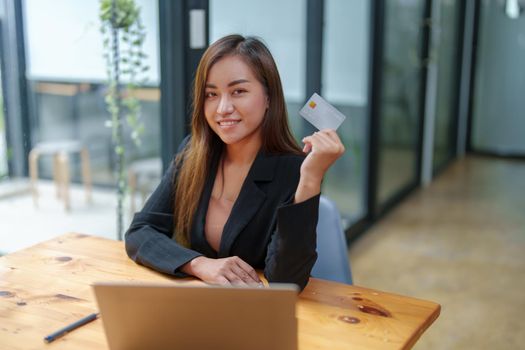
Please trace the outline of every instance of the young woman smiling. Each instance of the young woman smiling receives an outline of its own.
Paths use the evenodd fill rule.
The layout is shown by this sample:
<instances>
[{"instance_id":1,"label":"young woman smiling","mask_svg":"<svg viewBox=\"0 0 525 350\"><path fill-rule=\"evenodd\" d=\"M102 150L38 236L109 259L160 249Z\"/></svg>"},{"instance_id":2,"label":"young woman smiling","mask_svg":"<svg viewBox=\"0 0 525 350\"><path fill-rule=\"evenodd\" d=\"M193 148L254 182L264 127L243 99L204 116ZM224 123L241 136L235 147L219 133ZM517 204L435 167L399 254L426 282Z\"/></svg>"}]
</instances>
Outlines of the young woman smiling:
<instances>
[{"instance_id":1,"label":"young woman smiling","mask_svg":"<svg viewBox=\"0 0 525 350\"><path fill-rule=\"evenodd\" d=\"M164 273L179 276L192 275L208 283L221 284L249 284L262 283L254 269L262 269L269 282L297 283L301 289L305 287L316 258L316 229L321 182L326 170L344 153L344 147L334 130L322 130L302 139L304 146L302 150L296 144L289 129L283 92L277 68L269 51L263 43L256 38L230 35L216 41L204 53L197 70L194 85L192 128L191 134L182 143L173 163L164 176L160 184L140 212L136 214L126 236L126 251L134 261Z\"/></svg>"}]
</instances>

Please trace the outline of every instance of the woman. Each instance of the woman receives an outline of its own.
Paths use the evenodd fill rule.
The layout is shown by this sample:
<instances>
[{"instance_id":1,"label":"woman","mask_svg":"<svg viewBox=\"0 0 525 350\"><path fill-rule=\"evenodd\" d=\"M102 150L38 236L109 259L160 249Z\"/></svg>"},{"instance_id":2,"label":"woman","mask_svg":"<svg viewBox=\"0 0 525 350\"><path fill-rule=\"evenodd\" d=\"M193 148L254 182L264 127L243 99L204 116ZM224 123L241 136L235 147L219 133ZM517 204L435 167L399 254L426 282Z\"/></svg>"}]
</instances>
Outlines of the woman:
<instances>
[{"instance_id":1,"label":"woman","mask_svg":"<svg viewBox=\"0 0 525 350\"><path fill-rule=\"evenodd\" d=\"M305 145L302 151L296 144L289 129L283 92L276 65L268 49L257 38L229 35L215 42L205 52L198 67L195 79L191 137L184 140L173 163L141 212L136 214L126 236L126 252L136 262L164 273L179 276L192 275L208 283L221 284L247 284L262 283L254 269L262 269L269 282L295 283L304 289L316 259L316 228L321 181L328 168L345 150L334 130L324 130L302 139Z\"/></svg>"}]
</instances>

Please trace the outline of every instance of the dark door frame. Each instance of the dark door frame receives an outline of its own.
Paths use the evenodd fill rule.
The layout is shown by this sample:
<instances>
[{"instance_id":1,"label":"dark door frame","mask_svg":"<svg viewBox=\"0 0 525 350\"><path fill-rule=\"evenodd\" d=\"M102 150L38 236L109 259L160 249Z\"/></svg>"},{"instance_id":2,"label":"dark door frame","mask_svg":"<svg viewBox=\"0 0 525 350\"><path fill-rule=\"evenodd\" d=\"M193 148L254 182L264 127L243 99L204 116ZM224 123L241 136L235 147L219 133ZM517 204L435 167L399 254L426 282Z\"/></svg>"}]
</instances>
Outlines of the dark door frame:
<instances>
[{"instance_id":1,"label":"dark door frame","mask_svg":"<svg viewBox=\"0 0 525 350\"><path fill-rule=\"evenodd\" d=\"M454 54L456 65L453 69L454 69L453 77L457 78L452 79L450 88L455 91L449 110L452 115L452 120L449 126L448 132L451 136L451 151L447 159L440 164L439 163L435 169L432 163L432 174L433 178L446 169L457 156L458 140L458 134L460 114L460 105L461 81L463 77L462 72L462 67L463 47L465 43L464 38L466 7L466 2L459 2L454 5L459 6L458 11L459 11L456 26L458 30L456 34L456 40L457 40Z\"/></svg>"},{"instance_id":2,"label":"dark door frame","mask_svg":"<svg viewBox=\"0 0 525 350\"><path fill-rule=\"evenodd\" d=\"M10 177L20 177L28 175L28 157L31 146L31 134L27 87L27 81L25 77L26 68L25 49L22 8L22 2L17 0L1 0L4 11L4 17L0 19L2 24L0 43L0 53L2 65L2 89L4 100L4 113L6 132L6 143L9 150L8 169Z\"/></svg>"},{"instance_id":3,"label":"dark door frame","mask_svg":"<svg viewBox=\"0 0 525 350\"><path fill-rule=\"evenodd\" d=\"M205 27L206 44L209 40L209 0L183 0L179 1L165 0L159 0L159 20L161 87L161 154L164 171L168 168L175 154L180 143L189 132L189 128L191 115L192 85L195 72L201 56L204 52L205 48L194 49L190 47L190 11L201 9L205 11Z\"/></svg>"}]
</instances>

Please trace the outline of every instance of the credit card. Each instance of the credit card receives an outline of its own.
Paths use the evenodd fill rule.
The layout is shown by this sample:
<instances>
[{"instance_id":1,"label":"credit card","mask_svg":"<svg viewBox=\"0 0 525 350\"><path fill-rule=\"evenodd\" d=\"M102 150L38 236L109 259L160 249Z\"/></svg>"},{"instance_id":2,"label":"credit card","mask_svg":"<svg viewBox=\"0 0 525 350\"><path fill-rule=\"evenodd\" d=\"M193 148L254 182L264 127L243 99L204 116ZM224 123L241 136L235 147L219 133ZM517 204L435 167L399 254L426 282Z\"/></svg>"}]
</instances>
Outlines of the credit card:
<instances>
[{"instance_id":1,"label":"credit card","mask_svg":"<svg viewBox=\"0 0 525 350\"><path fill-rule=\"evenodd\" d=\"M343 114L316 93L315 92L299 112L299 114L319 130L326 129L331 129L336 130L346 118Z\"/></svg>"}]
</instances>

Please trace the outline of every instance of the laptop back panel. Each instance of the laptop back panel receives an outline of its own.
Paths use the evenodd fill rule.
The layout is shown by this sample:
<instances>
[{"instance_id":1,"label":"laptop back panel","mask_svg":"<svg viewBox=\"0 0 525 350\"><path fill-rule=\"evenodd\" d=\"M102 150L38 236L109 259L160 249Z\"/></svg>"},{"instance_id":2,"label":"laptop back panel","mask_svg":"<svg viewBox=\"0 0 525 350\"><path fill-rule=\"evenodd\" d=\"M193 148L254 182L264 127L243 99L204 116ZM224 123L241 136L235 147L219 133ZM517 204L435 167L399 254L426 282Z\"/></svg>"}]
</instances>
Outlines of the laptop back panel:
<instances>
[{"instance_id":1,"label":"laptop back panel","mask_svg":"<svg viewBox=\"0 0 525 350\"><path fill-rule=\"evenodd\" d=\"M159 284L97 283L94 288L109 346L111 350L149 349L297 349L297 320L295 316L295 305L297 297L297 289L292 285L283 285L270 288L256 288L193 286Z\"/></svg>"}]
</instances>

